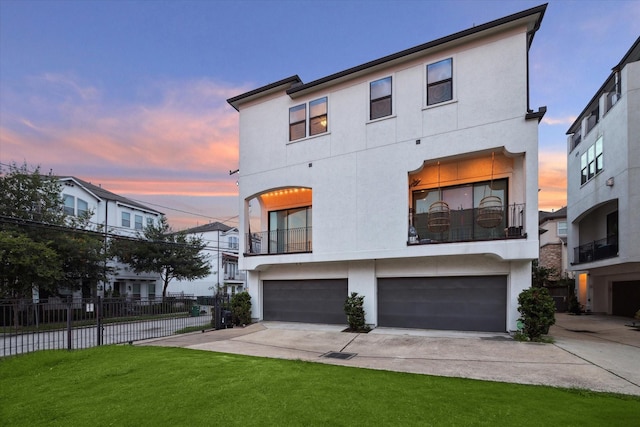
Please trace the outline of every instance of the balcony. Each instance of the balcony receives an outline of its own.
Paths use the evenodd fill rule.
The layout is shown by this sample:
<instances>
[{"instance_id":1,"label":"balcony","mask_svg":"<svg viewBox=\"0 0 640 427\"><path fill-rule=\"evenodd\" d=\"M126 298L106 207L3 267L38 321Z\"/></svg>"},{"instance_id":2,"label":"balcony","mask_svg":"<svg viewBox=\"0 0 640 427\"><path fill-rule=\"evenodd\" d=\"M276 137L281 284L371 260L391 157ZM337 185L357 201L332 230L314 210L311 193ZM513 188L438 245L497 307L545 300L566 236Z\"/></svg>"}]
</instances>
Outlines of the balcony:
<instances>
[{"instance_id":1,"label":"balcony","mask_svg":"<svg viewBox=\"0 0 640 427\"><path fill-rule=\"evenodd\" d=\"M618 234L613 234L608 237L584 244L574 248L574 260L573 265L591 262L618 256Z\"/></svg>"},{"instance_id":2,"label":"balcony","mask_svg":"<svg viewBox=\"0 0 640 427\"><path fill-rule=\"evenodd\" d=\"M490 223L482 220L482 210L478 208L470 209L450 210L448 227L429 227L429 213L413 214L412 222L418 236L409 236L409 245L481 241L493 240L520 239L528 237L524 234L525 204L512 204L494 212L496 218Z\"/></svg>"},{"instance_id":3,"label":"balcony","mask_svg":"<svg viewBox=\"0 0 640 427\"><path fill-rule=\"evenodd\" d=\"M281 254L304 253L312 252L312 227L301 227L301 228L267 231L248 234L245 237L245 255L270 255Z\"/></svg>"}]
</instances>

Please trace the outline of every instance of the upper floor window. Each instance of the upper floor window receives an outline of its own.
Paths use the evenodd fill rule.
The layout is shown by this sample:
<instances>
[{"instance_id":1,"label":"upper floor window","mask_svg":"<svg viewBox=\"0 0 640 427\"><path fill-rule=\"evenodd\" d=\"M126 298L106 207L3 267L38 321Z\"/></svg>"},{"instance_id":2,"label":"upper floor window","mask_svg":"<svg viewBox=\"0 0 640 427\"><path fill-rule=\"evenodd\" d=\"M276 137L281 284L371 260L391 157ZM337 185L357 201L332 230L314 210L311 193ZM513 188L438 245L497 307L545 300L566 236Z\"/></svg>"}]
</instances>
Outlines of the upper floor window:
<instances>
[{"instance_id":1,"label":"upper floor window","mask_svg":"<svg viewBox=\"0 0 640 427\"><path fill-rule=\"evenodd\" d=\"M130 223L130 213L128 212L122 212L121 217L121 226L123 227L130 228L131 224Z\"/></svg>"},{"instance_id":2,"label":"upper floor window","mask_svg":"<svg viewBox=\"0 0 640 427\"><path fill-rule=\"evenodd\" d=\"M63 197L64 211L66 215L75 216L82 216L88 212L88 203L82 199L69 195L64 194Z\"/></svg>"},{"instance_id":3,"label":"upper floor window","mask_svg":"<svg viewBox=\"0 0 640 427\"><path fill-rule=\"evenodd\" d=\"M327 128L327 96L310 102L309 105L309 111L310 116L309 123L309 135L311 136L326 132Z\"/></svg>"},{"instance_id":4,"label":"upper floor window","mask_svg":"<svg viewBox=\"0 0 640 427\"><path fill-rule=\"evenodd\" d=\"M453 99L453 74L452 57L432 64L427 65L427 105L432 105L448 101Z\"/></svg>"},{"instance_id":5,"label":"upper floor window","mask_svg":"<svg viewBox=\"0 0 640 427\"><path fill-rule=\"evenodd\" d=\"M238 249L238 237L232 236L230 236L228 241L229 247L229 249Z\"/></svg>"},{"instance_id":6,"label":"upper floor window","mask_svg":"<svg viewBox=\"0 0 640 427\"><path fill-rule=\"evenodd\" d=\"M309 102L309 115L308 120L309 136L311 136L327 132L328 118L328 98L324 97ZM289 108L289 141L299 140L306 137L307 121L307 103Z\"/></svg>"},{"instance_id":7,"label":"upper floor window","mask_svg":"<svg viewBox=\"0 0 640 427\"><path fill-rule=\"evenodd\" d=\"M391 115L392 113L392 77L387 77L370 83L370 120L372 120Z\"/></svg>"},{"instance_id":8,"label":"upper floor window","mask_svg":"<svg viewBox=\"0 0 640 427\"><path fill-rule=\"evenodd\" d=\"M592 146L590 146L586 152L581 155L581 185L584 184L590 180L603 169L603 139L601 135Z\"/></svg>"},{"instance_id":9,"label":"upper floor window","mask_svg":"<svg viewBox=\"0 0 640 427\"><path fill-rule=\"evenodd\" d=\"M134 221L134 226L136 230L142 230L143 228L143 217L140 215L135 215L134 217L135 223Z\"/></svg>"},{"instance_id":10,"label":"upper floor window","mask_svg":"<svg viewBox=\"0 0 640 427\"><path fill-rule=\"evenodd\" d=\"M77 212L78 216L80 216L85 215L88 211L88 203L85 201L79 198L77 200Z\"/></svg>"},{"instance_id":11,"label":"upper floor window","mask_svg":"<svg viewBox=\"0 0 640 427\"><path fill-rule=\"evenodd\" d=\"M561 237L563 237L567 236L567 222L565 221L559 221L557 224L557 235Z\"/></svg>"},{"instance_id":12,"label":"upper floor window","mask_svg":"<svg viewBox=\"0 0 640 427\"><path fill-rule=\"evenodd\" d=\"M289 113L289 140L292 141L306 137L306 104L302 104L297 106L290 108Z\"/></svg>"},{"instance_id":13,"label":"upper floor window","mask_svg":"<svg viewBox=\"0 0 640 427\"><path fill-rule=\"evenodd\" d=\"M64 213L71 216L75 215L75 200L74 196L66 195L67 194L63 195L64 209Z\"/></svg>"},{"instance_id":14,"label":"upper floor window","mask_svg":"<svg viewBox=\"0 0 640 427\"><path fill-rule=\"evenodd\" d=\"M147 222L147 226L149 227L154 225L154 219L152 217L148 217L146 218Z\"/></svg>"}]
</instances>

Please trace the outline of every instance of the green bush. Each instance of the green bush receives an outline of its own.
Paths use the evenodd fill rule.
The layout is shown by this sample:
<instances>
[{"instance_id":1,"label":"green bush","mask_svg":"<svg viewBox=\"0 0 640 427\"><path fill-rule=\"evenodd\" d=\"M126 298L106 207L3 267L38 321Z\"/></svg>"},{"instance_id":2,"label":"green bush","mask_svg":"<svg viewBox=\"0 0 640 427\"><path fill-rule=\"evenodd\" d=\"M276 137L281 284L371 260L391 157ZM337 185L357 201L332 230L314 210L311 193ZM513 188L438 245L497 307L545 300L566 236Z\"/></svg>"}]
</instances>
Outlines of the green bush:
<instances>
[{"instance_id":1,"label":"green bush","mask_svg":"<svg viewBox=\"0 0 640 427\"><path fill-rule=\"evenodd\" d=\"M522 333L532 341L542 341L542 335L548 334L549 329L555 322L555 304L553 299L546 288L530 288L521 292L518 298L518 310L522 316L519 320L523 322L523 328Z\"/></svg>"},{"instance_id":2,"label":"green bush","mask_svg":"<svg viewBox=\"0 0 640 427\"><path fill-rule=\"evenodd\" d=\"M347 317L347 321L349 326L349 330L353 332L365 332L370 329L365 324L365 311L363 307L364 296L358 296L357 292L353 292L347 298L344 305L344 311Z\"/></svg>"},{"instance_id":3,"label":"green bush","mask_svg":"<svg viewBox=\"0 0 640 427\"><path fill-rule=\"evenodd\" d=\"M234 325L247 325L251 323L251 298L248 292L239 292L232 296L231 303L231 309L233 321Z\"/></svg>"}]
</instances>

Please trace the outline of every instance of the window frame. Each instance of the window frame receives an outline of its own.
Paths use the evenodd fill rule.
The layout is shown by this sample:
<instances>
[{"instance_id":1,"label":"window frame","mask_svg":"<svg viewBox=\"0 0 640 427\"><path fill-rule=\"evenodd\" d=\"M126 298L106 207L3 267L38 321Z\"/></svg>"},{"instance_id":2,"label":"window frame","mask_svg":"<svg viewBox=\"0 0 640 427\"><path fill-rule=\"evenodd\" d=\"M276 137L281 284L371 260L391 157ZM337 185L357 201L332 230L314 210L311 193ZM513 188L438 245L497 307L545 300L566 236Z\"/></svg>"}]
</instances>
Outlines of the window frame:
<instances>
[{"instance_id":1,"label":"window frame","mask_svg":"<svg viewBox=\"0 0 640 427\"><path fill-rule=\"evenodd\" d=\"M558 221L556 224L556 233L558 237L565 237L567 236L568 228L567 221ZM561 230L565 230L562 233Z\"/></svg>"},{"instance_id":2,"label":"window frame","mask_svg":"<svg viewBox=\"0 0 640 427\"><path fill-rule=\"evenodd\" d=\"M432 107L454 101L455 99L455 92L454 83L455 77L454 56L450 56L426 64L424 68L425 76L425 97L425 103L426 107ZM429 68L446 61L450 61L449 77L439 79L430 82L429 75ZM429 94L429 89L445 83L450 82L450 93L449 97L450 98L431 102Z\"/></svg>"},{"instance_id":3,"label":"window frame","mask_svg":"<svg viewBox=\"0 0 640 427\"><path fill-rule=\"evenodd\" d=\"M329 132L329 122L328 118L329 114L329 95L320 97L289 107L289 138L288 142L295 142L326 134ZM315 103L321 103L324 101L325 106L323 114L312 115L311 110ZM312 121L316 119L321 119L323 116L325 121L324 125L320 124L323 129L320 131L313 131L312 126ZM295 127L299 127L302 131L303 135L294 138L295 132L292 131ZM300 110L304 110L304 120L293 115L295 113ZM302 129L302 125L304 125L304 129Z\"/></svg>"},{"instance_id":4,"label":"window frame","mask_svg":"<svg viewBox=\"0 0 640 427\"><path fill-rule=\"evenodd\" d=\"M142 215L134 214L134 229L137 230L143 230L144 227L143 222L143 217Z\"/></svg>"},{"instance_id":5,"label":"window frame","mask_svg":"<svg viewBox=\"0 0 640 427\"><path fill-rule=\"evenodd\" d=\"M601 135L596 140L596 141L585 150L580 157L580 173L581 185L584 185L590 181L601 172L604 170L604 157L603 136Z\"/></svg>"},{"instance_id":6,"label":"window frame","mask_svg":"<svg viewBox=\"0 0 640 427\"><path fill-rule=\"evenodd\" d=\"M75 216L75 197L71 195L65 194L63 194L63 211L66 215L71 216ZM72 202L70 203L72 204L68 204L68 201Z\"/></svg>"},{"instance_id":7,"label":"window frame","mask_svg":"<svg viewBox=\"0 0 640 427\"><path fill-rule=\"evenodd\" d=\"M394 112L394 99L393 95L394 89L394 82L393 75L391 75L375 80L369 82L369 121L373 121L393 116ZM389 79L389 94L384 94L375 98L373 94L373 85L384 81ZM388 113L384 114L374 117L374 104L389 99Z\"/></svg>"},{"instance_id":8,"label":"window frame","mask_svg":"<svg viewBox=\"0 0 640 427\"><path fill-rule=\"evenodd\" d=\"M131 215L129 212L123 211L121 213L121 227L126 228L131 228ZM125 215L126 217L126 226L125 223Z\"/></svg>"}]
</instances>

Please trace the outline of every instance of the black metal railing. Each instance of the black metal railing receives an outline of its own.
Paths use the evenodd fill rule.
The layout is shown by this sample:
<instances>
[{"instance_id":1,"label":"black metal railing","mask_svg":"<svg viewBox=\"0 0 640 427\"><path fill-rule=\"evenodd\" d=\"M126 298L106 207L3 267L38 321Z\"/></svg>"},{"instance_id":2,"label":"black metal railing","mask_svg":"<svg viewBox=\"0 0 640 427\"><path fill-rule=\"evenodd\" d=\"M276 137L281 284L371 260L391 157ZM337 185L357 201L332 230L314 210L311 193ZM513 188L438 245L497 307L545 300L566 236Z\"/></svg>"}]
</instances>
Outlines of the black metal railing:
<instances>
[{"instance_id":1,"label":"black metal railing","mask_svg":"<svg viewBox=\"0 0 640 427\"><path fill-rule=\"evenodd\" d=\"M212 308L198 304L196 300L172 298L149 300L135 300L124 298L105 298L97 297L88 299L74 298L53 298L36 302L31 300L0 300L0 357L50 349L78 349L103 345L124 343L173 335L180 330L193 327L212 328Z\"/></svg>"},{"instance_id":2,"label":"black metal railing","mask_svg":"<svg viewBox=\"0 0 640 427\"><path fill-rule=\"evenodd\" d=\"M246 235L246 240L245 253L249 255L284 254L312 252L312 227L298 228L250 233Z\"/></svg>"},{"instance_id":3,"label":"black metal railing","mask_svg":"<svg viewBox=\"0 0 640 427\"><path fill-rule=\"evenodd\" d=\"M618 256L618 234L613 234L608 237L584 244L574 248L574 264L586 263Z\"/></svg>"},{"instance_id":4,"label":"black metal railing","mask_svg":"<svg viewBox=\"0 0 640 427\"><path fill-rule=\"evenodd\" d=\"M408 244L427 244L510 239L526 238L525 227L525 204L514 204L503 207L501 210L493 211L494 216L491 222L483 221L483 208L449 210L447 227L430 227L429 213L412 214L412 223L418 236L409 236Z\"/></svg>"}]
</instances>

